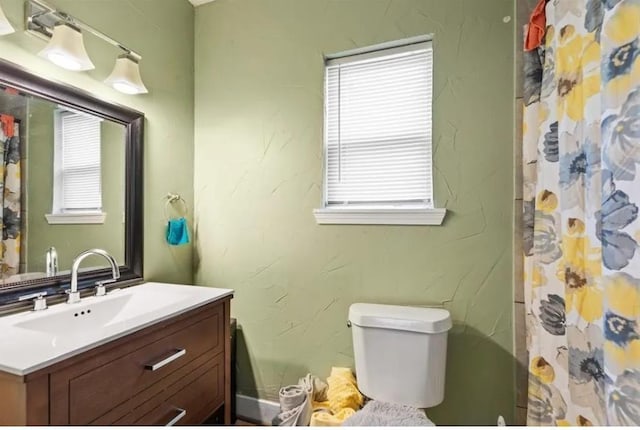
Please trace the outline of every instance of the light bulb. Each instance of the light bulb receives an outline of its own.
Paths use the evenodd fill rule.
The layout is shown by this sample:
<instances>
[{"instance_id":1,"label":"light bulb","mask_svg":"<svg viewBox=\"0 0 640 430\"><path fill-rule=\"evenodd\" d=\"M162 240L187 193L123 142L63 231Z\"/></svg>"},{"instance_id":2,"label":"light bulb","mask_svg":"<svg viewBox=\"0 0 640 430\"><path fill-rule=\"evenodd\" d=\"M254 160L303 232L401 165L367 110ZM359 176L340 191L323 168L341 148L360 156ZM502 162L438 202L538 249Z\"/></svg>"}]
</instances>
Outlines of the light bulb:
<instances>
[{"instance_id":1,"label":"light bulb","mask_svg":"<svg viewBox=\"0 0 640 430\"><path fill-rule=\"evenodd\" d=\"M64 52L52 51L48 53L47 52L46 56L51 62L63 68L74 71L78 71L83 67L79 62L68 56Z\"/></svg>"},{"instance_id":2,"label":"light bulb","mask_svg":"<svg viewBox=\"0 0 640 430\"><path fill-rule=\"evenodd\" d=\"M117 90L123 93L128 94L136 94L139 92L138 88L137 88L126 82L117 81L111 83L112 87Z\"/></svg>"}]
</instances>

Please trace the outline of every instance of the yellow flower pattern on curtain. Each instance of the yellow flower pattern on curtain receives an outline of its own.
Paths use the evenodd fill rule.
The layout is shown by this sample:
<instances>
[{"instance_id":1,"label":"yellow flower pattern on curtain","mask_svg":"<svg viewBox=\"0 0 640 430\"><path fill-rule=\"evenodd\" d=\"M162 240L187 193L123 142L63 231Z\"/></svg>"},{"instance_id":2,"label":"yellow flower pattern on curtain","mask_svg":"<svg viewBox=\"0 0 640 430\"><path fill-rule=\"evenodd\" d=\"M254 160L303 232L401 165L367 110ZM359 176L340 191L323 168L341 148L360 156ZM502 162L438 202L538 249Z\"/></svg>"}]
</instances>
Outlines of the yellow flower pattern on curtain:
<instances>
[{"instance_id":1,"label":"yellow flower pattern on curtain","mask_svg":"<svg viewBox=\"0 0 640 430\"><path fill-rule=\"evenodd\" d=\"M637 209L640 202L640 30L640 0L549 0L546 7L547 28L544 44L535 51L525 53L524 125L523 129L525 293L529 358L528 425L640 425L640 222Z\"/></svg>"}]
</instances>

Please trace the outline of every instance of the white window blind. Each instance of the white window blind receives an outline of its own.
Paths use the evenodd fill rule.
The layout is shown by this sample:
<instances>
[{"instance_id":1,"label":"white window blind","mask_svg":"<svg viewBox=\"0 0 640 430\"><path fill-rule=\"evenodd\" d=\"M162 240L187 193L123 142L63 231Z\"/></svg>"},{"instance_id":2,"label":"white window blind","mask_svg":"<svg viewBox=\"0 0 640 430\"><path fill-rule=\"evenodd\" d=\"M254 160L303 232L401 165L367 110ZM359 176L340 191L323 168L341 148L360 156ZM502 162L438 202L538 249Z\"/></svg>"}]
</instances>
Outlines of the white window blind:
<instances>
[{"instance_id":1,"label":"white window blind","mask_svg":"<svg viewBox=\"0 0 640 430\"><path fill-rule=\"evenodd\" d=\"M83 114L69 111L56 111L55 117L56 129L56 148L54 164L54 213L75 213L102 212L101 180L101 119Z\"/></svg>"},{"instance_id":2,"label":"white window blind","mask_svg":"<svg viewBox=\"0 0 640 430\"><path fill-rule=\"evenodd\" d=\"M432 188L432 44L429 41L327 60L325 87L325 206L359 205L377 207L412 206L433 207Z\"/></svg>"}]
</instances>

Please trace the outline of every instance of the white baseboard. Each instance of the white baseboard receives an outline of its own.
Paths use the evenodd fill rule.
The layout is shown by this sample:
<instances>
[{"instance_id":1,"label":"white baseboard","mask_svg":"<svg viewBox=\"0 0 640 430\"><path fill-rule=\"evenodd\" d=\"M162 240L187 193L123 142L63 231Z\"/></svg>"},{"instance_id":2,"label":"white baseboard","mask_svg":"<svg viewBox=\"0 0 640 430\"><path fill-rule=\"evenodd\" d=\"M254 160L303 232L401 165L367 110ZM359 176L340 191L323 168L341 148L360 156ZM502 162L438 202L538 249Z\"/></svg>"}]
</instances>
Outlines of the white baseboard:
<instances>
[{"instance_id":1,"label":"white baseboard","mask_svg":"<svg viewBox=\"0 0 640 430\"><path fill-rule=\"evenodd\" d=\"M270 426L274 417L276 417L280 411L280 405L276 402L260 399L238 394L236 397L236 414L238 418L252 422Z\"/></svg>"}]
</instances>

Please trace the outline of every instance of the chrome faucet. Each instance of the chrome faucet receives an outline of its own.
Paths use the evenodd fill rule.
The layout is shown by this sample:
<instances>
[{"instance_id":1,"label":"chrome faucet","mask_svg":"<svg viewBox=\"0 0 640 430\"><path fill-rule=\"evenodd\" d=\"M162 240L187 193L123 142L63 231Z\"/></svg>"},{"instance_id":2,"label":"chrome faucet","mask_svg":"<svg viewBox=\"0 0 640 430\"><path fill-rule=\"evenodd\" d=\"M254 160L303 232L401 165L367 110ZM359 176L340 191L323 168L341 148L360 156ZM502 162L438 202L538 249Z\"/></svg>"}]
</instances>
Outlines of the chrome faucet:
<instances>
[{"instance_id":1,"label":"chrome faucet","mask_svg":"<svg viewBox=\"0 0 640 430\"><path fill-rule=\"evenodd\" d=\"M112 280L101 281L97 282L96 295L103 295L107 292L104 286L105 283L115 282L120 276L119 268L114 258L107 252L101 249L91 249L81 253L74 259L71 270L71 282L70 289L65 292L68 294L67 304L73 304L80 301L80 294L78 290L78 270L81 262L87 257L91 255L98 255L104 257L110 264L112 271Z\"/></svg>"},{"instance_id":2,"label":"chrome faucet","mask_svg":"<svg viewBox=\"0 0 640 430\"><path fill-rule=\"evenodd\" d=\"M58 271L58 255L55 247L50 247L46 253L46 276L49 277L56 276Z\"/></svg>"}]
</instances>

